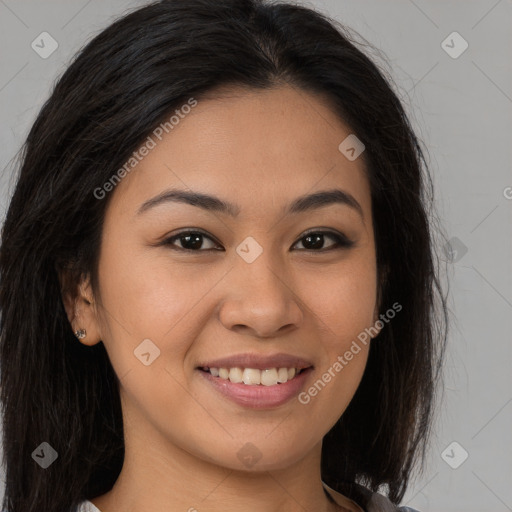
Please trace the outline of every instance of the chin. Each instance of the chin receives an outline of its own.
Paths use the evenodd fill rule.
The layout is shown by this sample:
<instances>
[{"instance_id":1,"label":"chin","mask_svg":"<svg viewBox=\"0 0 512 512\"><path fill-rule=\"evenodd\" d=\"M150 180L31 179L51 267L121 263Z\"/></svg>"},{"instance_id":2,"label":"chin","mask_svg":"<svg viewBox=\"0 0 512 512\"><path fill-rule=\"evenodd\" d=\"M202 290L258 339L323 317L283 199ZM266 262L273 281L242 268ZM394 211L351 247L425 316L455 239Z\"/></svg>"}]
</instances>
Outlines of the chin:
<instances>
[{"instance_id":1,"label":"chin","mask_svg":"<svg viewBox=\"0 0 512 512\"><path fill-rule=\"evenodd\" d=\"M203 459L222 467L237 471L252 473L283 470L297 463L305 457L310 450L299 440L295 441L289 445L281 443L280 444L265 442L262 439L259 445L257 440L253 442L249 441L242 445L240 442L235 442L236 448L226 447L221 453L199 456ZM230 451L234 455L231 457L225 457ZM301 451L297 451L297 447L301 447Z\"/></svg>"}]
</instances>

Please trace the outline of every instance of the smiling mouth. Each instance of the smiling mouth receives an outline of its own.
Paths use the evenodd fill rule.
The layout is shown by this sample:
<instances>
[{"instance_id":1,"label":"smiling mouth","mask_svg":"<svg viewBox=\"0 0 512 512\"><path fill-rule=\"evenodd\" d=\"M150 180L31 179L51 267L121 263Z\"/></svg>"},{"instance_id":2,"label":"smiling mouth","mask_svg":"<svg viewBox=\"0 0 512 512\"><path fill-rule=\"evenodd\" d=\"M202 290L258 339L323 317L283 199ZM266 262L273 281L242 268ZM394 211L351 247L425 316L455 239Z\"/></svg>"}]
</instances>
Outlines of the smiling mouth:
<instances>
[{"instance_id":1,"label":"smiling mouth","mask_svg":"<svg viewBox=\"0 0 512 512\"><path fill-rule=\"evenodd\" d=\"M229 381L234 384L244 384L250 386L274 386L279 384L283 384L294 379L309 368L288 368L284 367L278 368L268 368L263 370L251 368L245 368L237 367L229 368L201 367L198 369L222 380Z\"/></svg>"}]
</instances>

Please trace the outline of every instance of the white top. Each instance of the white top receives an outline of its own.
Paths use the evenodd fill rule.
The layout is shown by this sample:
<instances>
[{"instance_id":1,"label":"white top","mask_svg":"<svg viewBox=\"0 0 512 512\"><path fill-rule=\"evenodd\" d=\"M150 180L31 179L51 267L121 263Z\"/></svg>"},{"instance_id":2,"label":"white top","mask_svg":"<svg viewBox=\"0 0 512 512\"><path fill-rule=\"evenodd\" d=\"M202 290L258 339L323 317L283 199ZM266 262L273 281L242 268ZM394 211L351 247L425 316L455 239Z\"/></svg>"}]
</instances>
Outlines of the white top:
<instances>
[{"instance_id":1,"label":"white top","mask_svg":"<svg viewBox=\"0 0 512 512\"><path fill-rule=\"evenodd\" d=\"M420 512L415 509L405 506L397 507L386 497L378 493L370 493L370 491L365 491L372 496L367 507L367 512ZM341 505L351 510L356 510L359 512L364 512L362 508L354 501L339 493L322 482L324 487L337 504ZM78 512L101 512L92 502L85 500L79 504Z\"/></svg>"},{"instance_id":2,"label":"white top","mask_svg":"<svg viewBox=\"0 0 512 512\"><path fill-rule=\"evenodd\" d=\"M93 503L87 500L82 502L81 502L78 509L78 512L101 512Z\"/></svg>"}]
</instances>

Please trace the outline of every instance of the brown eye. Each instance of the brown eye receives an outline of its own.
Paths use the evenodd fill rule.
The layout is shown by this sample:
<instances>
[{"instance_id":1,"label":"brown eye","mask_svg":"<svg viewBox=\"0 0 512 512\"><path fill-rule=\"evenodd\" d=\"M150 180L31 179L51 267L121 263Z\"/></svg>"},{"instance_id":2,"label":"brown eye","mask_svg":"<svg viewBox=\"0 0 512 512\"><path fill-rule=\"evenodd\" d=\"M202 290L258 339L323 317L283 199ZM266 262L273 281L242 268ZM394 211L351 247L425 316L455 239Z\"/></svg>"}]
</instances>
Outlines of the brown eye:
<instances>
[{"instance_id":1,"label":"brown eye","mask_svg":"<svg viewBox=\"0 0 512 512\"><path fill-rule=\"evenodd\" d=\"M303 236L297 243L302 242L305 250L317 252L322 252L340 248L348 248L355 244L354 242L346 237L344 235L329 231L313 231ZM324 247L325 239L326 237L334 240L334 244L327 248Z\"/></svg>"},{"instance_id":2,"label":"brown eye","mask_svg":"<svg viewBox=\"0 0 512 512\"><path fill-rule=\"evenodd\" d=\"M183 231L166 239L162 244L173 246L176 250L193 251L198 252L210 250L217 250L218 245L208 236L204 233L199 231ZM208 240L213 243L213 247L203 247L204 240ZM176 246L176 242L180 242L181 246Z\"/></svg>"},{"instance_id":3,"label":"brown eye","mask_svg":"<svg viewBox=\"0 0 512 512\"><path fill-rule=\"evenodd\" d=\"M201 252L215 250L223 250L220 245L204 232L196 230L183 231L165 239L162 244L180 251ZM301 250L316 252L324 252L336 249L350 248L355 242L348 239L345 235L330 231L311 231L301 237L295 245L302 242L303 248ZM326 238L335 241L326 248L325 243ZM204 247L205 241L209 241L209 247Z\"/></svg>"}]
</instances>

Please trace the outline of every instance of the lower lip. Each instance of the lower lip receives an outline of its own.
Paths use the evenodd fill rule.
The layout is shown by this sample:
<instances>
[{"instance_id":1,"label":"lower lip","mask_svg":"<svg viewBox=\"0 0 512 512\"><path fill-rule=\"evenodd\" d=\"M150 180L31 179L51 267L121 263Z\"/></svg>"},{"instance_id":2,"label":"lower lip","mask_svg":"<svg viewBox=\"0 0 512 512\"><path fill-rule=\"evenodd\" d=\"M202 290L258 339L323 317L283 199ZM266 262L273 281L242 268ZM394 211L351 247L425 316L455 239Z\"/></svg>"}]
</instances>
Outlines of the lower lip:
<instances>
[{"instance_id":1,"label":"lower lip","mask_svg":"<svg viewBox=\"0 0 512 512\"><path fill-rule=\"evenodd\" d=\"M240 405L249 408L260 409L277 407L287 402L300 393L309 374L313 368L309 367L287 382L270 386L258 385L246 385L215 377L208 372L203 371L199 369L197 371L223 395Z\"/></svg>"}]
</instances>

